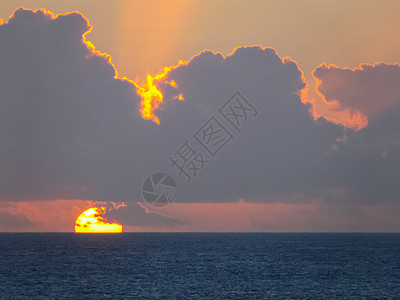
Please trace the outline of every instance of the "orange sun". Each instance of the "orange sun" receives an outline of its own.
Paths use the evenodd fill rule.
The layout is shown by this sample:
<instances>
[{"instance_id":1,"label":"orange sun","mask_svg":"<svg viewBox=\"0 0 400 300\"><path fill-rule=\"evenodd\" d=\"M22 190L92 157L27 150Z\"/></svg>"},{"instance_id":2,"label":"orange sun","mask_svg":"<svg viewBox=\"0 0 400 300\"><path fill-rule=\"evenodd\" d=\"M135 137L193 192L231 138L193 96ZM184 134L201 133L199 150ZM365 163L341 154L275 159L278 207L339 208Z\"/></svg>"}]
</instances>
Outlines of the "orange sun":
<instances>
[{"instance_id":1,"label":"orange sun","mask_svg":"<svg viewBox=\"0 0 400 300\"><path fill-rule=\"evenodd\" d=\"M75 226L75 232L78 233L122 233L123 226L118 223L107 223L102 215L106 214L105 213L105 207L98 208L94 207L86 210L80 214L76 221Z\"/></svg>"}]
</instances>

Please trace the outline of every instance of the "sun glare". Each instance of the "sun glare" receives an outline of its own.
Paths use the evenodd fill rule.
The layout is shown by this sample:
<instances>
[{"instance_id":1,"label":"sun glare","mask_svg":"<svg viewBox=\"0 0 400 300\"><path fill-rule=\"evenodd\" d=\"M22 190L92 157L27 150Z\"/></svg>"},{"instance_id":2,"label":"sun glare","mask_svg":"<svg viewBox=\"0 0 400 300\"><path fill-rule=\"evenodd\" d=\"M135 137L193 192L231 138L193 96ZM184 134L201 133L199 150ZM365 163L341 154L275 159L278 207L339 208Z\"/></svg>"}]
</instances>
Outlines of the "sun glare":
<instances>
[{"instance_id":1,"label":"sun glare","mask_svg":"<svg viewBox=\"0 0 400 300\"><path fill-rule=\"evenodd\" d=\"M80 214L76 221L75 226L75 232L78 233L122 233L123 226L118 223L110 223L106 222L103 216L101 216L105 214L105 208L103 207L100 208L94 207L86 210Z\"/></svg>"}]
</instances>

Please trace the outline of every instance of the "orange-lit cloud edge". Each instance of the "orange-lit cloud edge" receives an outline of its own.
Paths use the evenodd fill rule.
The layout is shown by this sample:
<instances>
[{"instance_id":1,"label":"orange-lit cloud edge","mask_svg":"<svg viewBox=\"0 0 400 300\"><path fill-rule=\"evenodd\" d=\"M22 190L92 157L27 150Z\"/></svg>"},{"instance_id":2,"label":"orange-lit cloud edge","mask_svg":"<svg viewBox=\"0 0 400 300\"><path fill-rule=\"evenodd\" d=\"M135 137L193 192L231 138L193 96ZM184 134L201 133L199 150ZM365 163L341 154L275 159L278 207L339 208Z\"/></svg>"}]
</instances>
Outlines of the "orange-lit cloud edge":
<instances>
[{"instance_id":1,"label":"orange-lit cloud edge","mask_svg":"<svg viewBox=\"0 0 400 300\"><path fill-rule=\"evenodd\" d=\"M321 115L326 119L335 124L340 124L353 129L357 131L360 130L368 125L368 119L370 116L354 108L349 107L343 108L338 99L333 99L327 100L324 94L320 92L319 88L323 82L313 74L318 68L324 68L328 70L336 70L349 71L353 73L365 71L367 67L369 69L374 69L382 65L387 66L396 66L400 69L400 65L398 62L390 63L380 62L376 62L372 64L366 63L360 63L357 67L351 68L346 66L340 67L334 64L330 64L328 65L325 61L318 66L313 69L312 74L314 80L317 84L315 90L321 99L321 104L327 106L331 112L333 112L332 116L326 115L327 114ZM317 104L314 100L314 116L320 116L315 110L316 104Z\"/></svg>"},{"instance_id":2,"label":"orange-lit cloud edge","mask_svg":"<svg viewBox=\"0 0 400 300\"><path fill-rule=\"evenodd\" d=\"M314 71L320 67L333 68L344 70L356 71L357 70L362 70L362 63L358 67L352 68L347 67L341 68L334 64L329 64L329 67L325 61L318 66L314 68L312 72L312 76L316 84L315 91L321 99L322 105L329 107L329 110L334 113L331 115L321 114L317 112L316 108L317 104L315 99L307 100L312 103L312 113L315 119L322 116L329 121L335 124L339 124L357 131L360 130L368 125L368 118L369 117L357 110L348 108L341 108L338 100L327 100L324 94L320 92L319 88L322 83L323 82L314 75ZM376 62L371 66L374 67L382 62Z\"/></svg>"}]
</instances>

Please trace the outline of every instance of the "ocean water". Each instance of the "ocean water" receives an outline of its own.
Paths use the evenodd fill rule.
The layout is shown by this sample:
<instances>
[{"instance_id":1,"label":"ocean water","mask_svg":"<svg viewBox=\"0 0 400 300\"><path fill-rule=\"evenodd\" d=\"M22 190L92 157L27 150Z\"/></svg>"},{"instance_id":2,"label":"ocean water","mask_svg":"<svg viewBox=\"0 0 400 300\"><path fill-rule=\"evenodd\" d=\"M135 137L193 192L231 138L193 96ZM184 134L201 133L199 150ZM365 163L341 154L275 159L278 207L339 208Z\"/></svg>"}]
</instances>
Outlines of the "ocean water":
<instances>
[{"instance_id":1,"label":"ocean water","mask_svg":"<svg viewBox=\"0 0 400 300\"><path fill-rule=\"evenodd\" d=\"M72 233L0 234L0 299L361 299L400 299L400 234L333 234L213 233L125 233L118 235L80 235Z\"/></svg>"}]
</instances>

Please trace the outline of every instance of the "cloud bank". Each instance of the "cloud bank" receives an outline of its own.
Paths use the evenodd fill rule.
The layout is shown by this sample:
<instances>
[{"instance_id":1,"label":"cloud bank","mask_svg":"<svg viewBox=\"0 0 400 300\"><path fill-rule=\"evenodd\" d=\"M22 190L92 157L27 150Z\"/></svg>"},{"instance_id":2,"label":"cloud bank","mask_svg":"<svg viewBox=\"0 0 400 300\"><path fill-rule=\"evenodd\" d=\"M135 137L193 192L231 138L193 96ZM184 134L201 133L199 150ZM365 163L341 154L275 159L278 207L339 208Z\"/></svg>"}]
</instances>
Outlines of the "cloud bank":
<instances>
[{"instance_id":1,"label":"cloud bank","mask_svg":"<svg viewBox=\"0 0 400 300\"><path fill-rule=\"evenodd\" d=\"M76 13L55 16L44 10L31 11L22 8L15 11L8 21L0 26L0 152L0 201L35 201L62 199L77 199L98 201L131 202L141 201L140 189L147 176L158 171L170 173L178 183L178 202L233 202L243 199L249 202L275 202L300 203L318 201L333 203L397 203L398 194L400 130L398 100L399 65L378 64L351 70L322 65L314 71L320 93L329 101L337 101L342 109L348 109L368 115L368 126L358 132L330 122L323 117L314 120L311 114L312 106L304 96L306 83L298 64L289 58L281 58L273 48L257 46L238 47L228 56L206 50L196 55L189 61L167 68L144 85L119 77L109 55L101 53L84 37L92 28L82 14ZM208 122L216 122L224 128L229 141L214 154L198 141ZM204 165L196 172L186 166L191 182L173 162L183 145L191 145L197 154L201 153ZM178 220L158 215L146 222L141 216L148 216L142 207L134 204L134 218L145 224L180 224ZM241 111L241 117L230 115L223 109L238 109L237 91L254 110ZM142 116L144 105L150 105L150 117ZM149 91L154 85L156 94L143 95L143 91ZM125 214L126 223L130 217Z\"/></svg>"}]
</instances>

